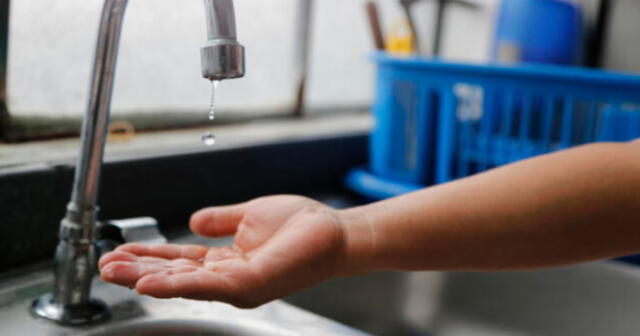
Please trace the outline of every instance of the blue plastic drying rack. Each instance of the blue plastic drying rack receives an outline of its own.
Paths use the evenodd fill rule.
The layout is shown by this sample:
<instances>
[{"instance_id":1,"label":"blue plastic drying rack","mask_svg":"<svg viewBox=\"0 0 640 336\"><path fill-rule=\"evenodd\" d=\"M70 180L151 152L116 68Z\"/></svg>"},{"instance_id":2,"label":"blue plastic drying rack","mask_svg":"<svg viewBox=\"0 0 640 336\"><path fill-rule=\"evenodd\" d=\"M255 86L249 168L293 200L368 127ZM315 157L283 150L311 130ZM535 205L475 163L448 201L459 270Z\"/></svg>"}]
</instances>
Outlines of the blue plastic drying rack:
<instances>
[{"instance_id":1,"label":"blue plastic drying rack","mask_svg":"<svg viewBox=\"0 0 640 336\"><path fill-rule=\"evenodd\" d=\"M346 176L346 185L351 189L371 199L383 199L419 189L429 185L446 182L526 158L596 141L625 141L640 137L640 76L575 67L544 65L483 65L461 64L421 58L396 58L380 52L373 57L378 66L376 96L373 108L376 124L370 135L370 163L368 167L355 169Z\"/></svg>"}]
</instances>

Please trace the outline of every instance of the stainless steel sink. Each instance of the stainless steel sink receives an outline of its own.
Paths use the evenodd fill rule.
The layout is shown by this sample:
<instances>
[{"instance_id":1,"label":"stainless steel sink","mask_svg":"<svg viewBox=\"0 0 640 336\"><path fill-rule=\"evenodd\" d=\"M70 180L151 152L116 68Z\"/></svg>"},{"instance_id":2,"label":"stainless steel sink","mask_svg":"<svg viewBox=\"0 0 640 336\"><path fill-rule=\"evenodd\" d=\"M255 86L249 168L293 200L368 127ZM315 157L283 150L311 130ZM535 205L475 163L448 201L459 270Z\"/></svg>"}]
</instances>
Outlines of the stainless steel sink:
<instances>
[{"instance_id":1,"label":"stainless steel sink","mask_svg":"<svg viewBox=\"0 0 640 336\"><path fill-rule=\"evenodd\" d=\"M593 335L622 336L640 335L640 268L624 264L611 262L598 262L577 266L527 272L477 273L383 273L360 277L337 279L288 297L287 301L321 315L376 335L413 336L423 335L442 336L585 336Z\"/></svg>"},{"instance_id":2,"label":"stainless steel sink","mask_svg":"<svg viewBox=\"0 0 640 336\"><path fill-rule=\"evenodd\" d=\"M246 336L342 335L347 336L366 336L367 334L296 307L281 301L276 301L252 310L241 310L226 304L178 299L162 300L136 295L133 291L96 280L94 284L95 296L103 300L112 307L112 317L107 323L77 328L61 327L46 321L36 319L30 316L28 308L32 300L50 289L51 275L47 269L27 272L18 276L11 276L0 282L0 335L39 335L128 336L161 335L165 336L184 335Z\"/></svg>"},{"instance_id":3,"label":"stainless steel sink","mask_svg":"<svg viewBox=\"0 0 640 336\"><path fill-rule=\"evenodd\" d=\"M339 278L252 310L241 310L225 304L176 299L162 300L139 296L130 290L96 281L94 294L113 307L113 316L107 324L81 328L65 328L31 318L27 309L33 298L50 290L51 272L44 267L0 280L0 335L84 335L88 336L133 335L230 335L242 336L331 335L360 336L365 334L401 336L580 336L598 335L617 336L637 335L640 328L640 268L614 262L598 262L578 266L530 272L464 273L416 272L412 273L388 272L349 278ZM181 243L228 244L230 240L208 240L191 236L176 241Z\"/></svg>"},{"instance_id":4,"label":"stainless steel sink","mask_svg":"<svg viewBox=\"0 0 640 336\"><path fill-rule=\"evenodd\" d=\"M154 321L142 322L120 325L110 328L105 331L99 331L88 334L94 336L109 336L113 335L126 336L163 336L165 335L178 336L201 335L206 336L235 336L266 335L271 333L260 330L239 330L234 326L217 326L207 322L195 320L164 320L160 321Z\"/></svg>"},{"instance_id":5,"label":"stainless steel sink","mask_svg":"<svg viewBox=\"0 0 640 336\"><path fill-rule=\"evenodd\" d=\"M165 321L158 321L119 326L112 328L108 331L91 333L92 336L108 336L112 335L127 336L161 336L165 335L178 336L201 335L205 336L238 336L261 335L258 331L254 331L244 332L232 327L213 326L206 322L198 321L170 320Z\"/></svg>"}]
</instances>

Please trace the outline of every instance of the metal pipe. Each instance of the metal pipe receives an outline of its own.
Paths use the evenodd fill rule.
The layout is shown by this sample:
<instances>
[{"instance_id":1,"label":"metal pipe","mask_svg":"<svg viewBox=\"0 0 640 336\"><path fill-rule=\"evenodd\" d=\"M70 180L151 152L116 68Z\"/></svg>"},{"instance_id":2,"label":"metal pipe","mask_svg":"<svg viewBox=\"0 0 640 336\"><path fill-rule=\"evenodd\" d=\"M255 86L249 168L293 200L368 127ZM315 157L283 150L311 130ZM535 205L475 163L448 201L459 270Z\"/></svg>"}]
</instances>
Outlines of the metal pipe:
<instances>
[{"instance_id":1,"label":"metal pipe","mask_svg":"<svg viewBox=\"0 0 640 336\"><path fill-rule=\"evenodd\" d=\"M61 243L67 243L86 251L89 255L93 254L93 230L95 226L98 209L96 203L104 149L108 130L110 107L121 31L124 15L128 0L106 0L101 18L91 81L89 102L83 123L81 137L81 150L77 161L72 194L65 218L62 222L61 233ZM67 266L62 274L57 274L54 295L54 300L64 304L74 305L89 301L90 293L90 281L95 271L95 264L91 264L89 259L80 258L73 262L66 256L57 256L56 262L80 264L74 267L75 271Z\"/></svg>"},{"instance_id":2,"label":"metal pipe","mask_svg":"<svg viewBox=\"0 0 640 336\"><path fill-rule=\"evenodd\" d=\"M77 161L71 198L65 218L61 221L60 238L54 259L55 279L53 293L43 296L32 305L32 312L35 316L47 319L63 325L71 325L88 323L106 319L110 315L104 303L90 298L91 282L96 270L96 249L93 238L98 208L96 204L102 161L108 126L110 107L117 55L123 20L128 0L105 0L100 22L91 82L88 107L82 125L80 154Z\"/></svg>"},{"instance_id":3,"label":"metal pipe","mask_svg":"<svg viewBox=\"0 0 640 336\"><path fill-rule=\"evenodd\" d=\"M236 29L234 8L232 0L204 0L207 28L208 41L201 50L201 54L202 76L211 80L218 80L242 77L245 71L244 64L244 47L238 43Z\"/></svg>"},{"instance_id":4,"label":"metal pipe","mask_svg":"<svg viewBox=\"0 0 640 336\"><path fill-rule=\"evenodd\" d=\"M208 40L225 39L236 40L237 36L236 32L235 15L229 15L235 12L232 0L204 0L207 31L207 36Z\"/></svg>"},{"instance_id":5,"label":"metal pipe","mask_svg":"<svg viewBox=\"0 0 640 336\"><path fill-rule=\"evenodd\" d=\"M82 127L81 140L82 148L77 162L71 201L81 211L95 211L99 177L108 125L114 77L122 25L125 11L128 0L106 0L101 19L91 81L90 94L87 110Z\"/></svg>"}]
</instances>

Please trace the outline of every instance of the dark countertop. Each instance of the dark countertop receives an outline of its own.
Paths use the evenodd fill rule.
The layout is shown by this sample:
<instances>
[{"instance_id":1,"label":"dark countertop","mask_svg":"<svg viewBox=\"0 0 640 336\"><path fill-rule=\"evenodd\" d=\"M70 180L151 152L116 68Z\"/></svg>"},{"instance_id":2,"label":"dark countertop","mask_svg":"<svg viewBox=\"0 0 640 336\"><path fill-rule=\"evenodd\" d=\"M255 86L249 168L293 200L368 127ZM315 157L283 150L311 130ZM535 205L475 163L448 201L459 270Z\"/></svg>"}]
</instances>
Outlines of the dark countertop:
<instances>
[{"instance_id":1,"label":"dark countertop","mask_svg":"<svg viewBox=\"0 0 640 336\"><path fill-rule=\"evenodd\" d=\"M211 205L237 203L268 194L289 193L317 196L346 193L341 182L349 168L364 164L367 159L367 139L365 135L343 135L337 136L275 143L202 152L188 153L109 162L105 164L99 196L100 219L113 219L146 216L155 216L164 232L170 232L186 227L190 214L197 209ZM73 167L69 165L39 167L21 170L14 169L0 173L0 272L9 270L52 258L57 241L57 232L69 198L73 175Z\"/></svg>"}]
</instances>

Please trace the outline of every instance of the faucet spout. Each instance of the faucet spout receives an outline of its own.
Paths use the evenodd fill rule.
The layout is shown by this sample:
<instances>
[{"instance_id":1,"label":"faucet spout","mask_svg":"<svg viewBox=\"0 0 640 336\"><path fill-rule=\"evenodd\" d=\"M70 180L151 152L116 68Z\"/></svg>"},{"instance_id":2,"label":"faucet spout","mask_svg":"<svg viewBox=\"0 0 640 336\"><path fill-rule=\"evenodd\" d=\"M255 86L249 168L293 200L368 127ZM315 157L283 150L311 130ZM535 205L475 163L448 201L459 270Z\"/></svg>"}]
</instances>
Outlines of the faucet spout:
<instances>
[{"instance_id":1,"label":"faucet spout","mask_svg":"<svg viewBox=\"0 0 640 336\"><path fill-rule=\"evenodd\" d=\"M55 280L53 292L42 297L34 302L31 309L32 315L63 325L80 325L100 321L109 317L108 307L99 301L91 298L91 283L96 271L97 258L96 233L98 207L96 203L104 149L108 131L110 108L121 29L128 0L105 0L101 17L92 74L89 102L83 122L81 134L81 147L76 167L72 194L65 217L61 221L59 241L54 260L55 272ZM241 77L244 75L244 49L236 39L235 15L232 0L205 0L208 41L202 49L202 73L205 78L217 80Z\"/></svg>"},{"instance_id":2,"label":"faucet spout","mask_svg":"<svg viewBox=\"0 0 640 336\"><path fill-rule=\"evenodd\" d=\"M218 80L242 77L245 71L244 64L244 49L242 45L238 43L236 29L234 8L232 0L204 0L206 19L208 42L201 48L201 56L202 76L211 80Z\"/></svg>"}]
</instances>

